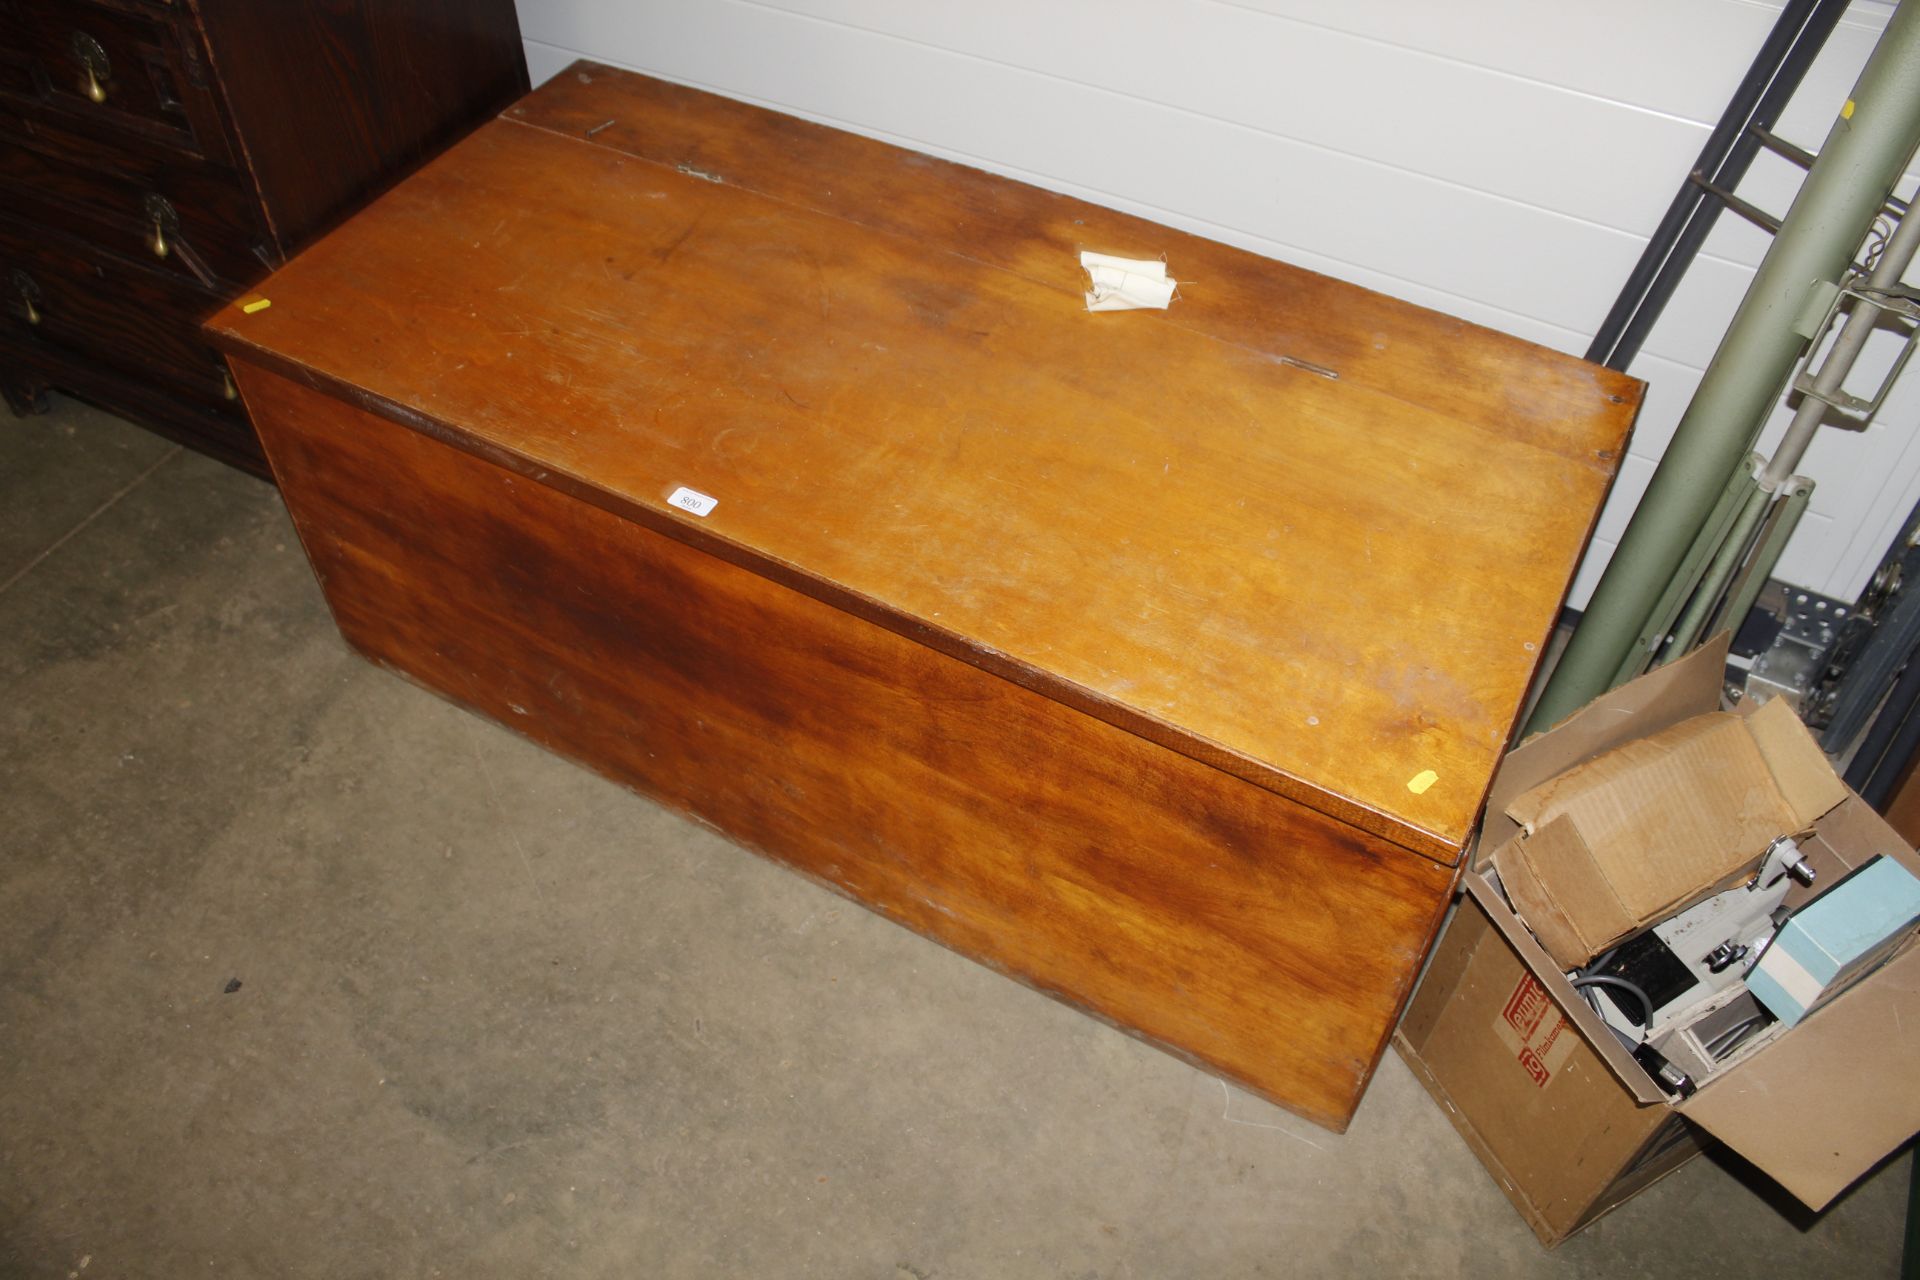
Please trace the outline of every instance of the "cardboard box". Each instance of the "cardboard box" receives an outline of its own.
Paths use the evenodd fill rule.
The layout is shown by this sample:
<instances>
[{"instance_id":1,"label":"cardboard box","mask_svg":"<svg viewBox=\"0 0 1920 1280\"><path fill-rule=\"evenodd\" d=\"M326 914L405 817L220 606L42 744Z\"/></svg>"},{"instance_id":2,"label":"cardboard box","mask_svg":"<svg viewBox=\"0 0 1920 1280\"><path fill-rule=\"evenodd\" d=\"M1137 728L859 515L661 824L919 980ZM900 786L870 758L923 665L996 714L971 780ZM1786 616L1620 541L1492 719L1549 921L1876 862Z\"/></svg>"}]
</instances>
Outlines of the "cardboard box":
<instances>
[{"instance_id":1,"label":"cardboard box","mask_svg":"<svg viewBox=\"0 0 1920 1280\"><path fill-rule=\"evenodd\" d=\"M1564 979L1563 966L1544 949L1506 901L1491 856L1519 827L1490 820L1462 878L1466 894L1394 1039L1397 1048L1545 1245L1558 1243L1698 1154L1708 1134L1737 1151L1811 1208L1822 1208L1872 1165L1920 1129L1920 1090L1913 1087L1912 1064L1920 1060L1920 949L1910 936L1891 958L1790 1030L1744 1048L1689 1099L1670 1099ZM1504 815L1504 801L1624 743L1654 735L1716 706L1726 657L1723 643L1632 682L1510 753L1495 781L1490 812ZM1878 815L1850 792L1816 821L1802 848L1828 884L1879 855L1920 874L1920 860Z\"/></svg>"},{"instance_id":2,"label":"cardboard box","mask_svg":"<svg viewBox=\"0 0 1920 1280\"><path fill-rule=\"evenodd\" d=\"M1515 831L1494 849L1493 860L1510 899L1548 952L1565 967L1576 967L1644 928L1747 875L1773 838L1805 830L1846 798L1848 791L1788 704L1773 700L1750 715L1709 711L1621 745L1534 784L1500 806Z\"/></svg>"}]
</instances>

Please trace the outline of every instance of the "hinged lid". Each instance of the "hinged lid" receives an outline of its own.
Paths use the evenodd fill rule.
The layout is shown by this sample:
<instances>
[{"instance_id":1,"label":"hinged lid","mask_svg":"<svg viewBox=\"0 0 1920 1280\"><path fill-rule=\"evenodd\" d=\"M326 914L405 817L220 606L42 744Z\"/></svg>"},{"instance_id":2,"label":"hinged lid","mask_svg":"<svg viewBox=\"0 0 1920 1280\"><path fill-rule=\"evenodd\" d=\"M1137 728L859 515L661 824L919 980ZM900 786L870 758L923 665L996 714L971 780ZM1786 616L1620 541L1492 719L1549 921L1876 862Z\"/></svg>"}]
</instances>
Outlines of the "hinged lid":
<instances>
[{"instance_id":1,"label":"hinged lid","mask_svg":"<svg viewBox=\"0 0 1920 1280\"><path fill-rule=\"evenodd\" d=\"M581 63L416 174L264 283L269 308L226 307L209 324L221 346L769 576L1428 856L1452 861L1467 838L1619 456L1643 388L1623 375L1297 269L1035 188L647 78ZM1087 313L1080 249L1166 259L1181 292L1167 312ZM703 512L669 501L681 489L711 500Z\"/></svg>"}]
</instances>

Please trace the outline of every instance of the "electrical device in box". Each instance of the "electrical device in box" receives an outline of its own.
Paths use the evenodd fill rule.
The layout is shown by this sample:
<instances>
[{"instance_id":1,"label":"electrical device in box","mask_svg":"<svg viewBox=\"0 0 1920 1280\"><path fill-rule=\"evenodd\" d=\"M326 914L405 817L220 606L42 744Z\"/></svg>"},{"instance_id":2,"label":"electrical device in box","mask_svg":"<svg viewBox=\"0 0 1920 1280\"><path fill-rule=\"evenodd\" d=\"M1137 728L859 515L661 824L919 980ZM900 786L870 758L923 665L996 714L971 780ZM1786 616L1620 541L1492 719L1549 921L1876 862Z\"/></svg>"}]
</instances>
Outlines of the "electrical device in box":
<instances>
[{"instance_id":1,"label":"electrical device in box","mask_svg":"<svg viewBox=\"0 0 1920 1280\"><path fill-rule=\"evenodd\" d=\"M1605 997L1594 1005L1611 1026L1636 1042L1656 1039L1703 1011L1723 992L1741 985L1749 961L1767 947L1776 930L1776 915L1792 882L1810 886L1816 877L1793 836L1782 836L1771 843L1747 882L1703 900L1606 953L1587 968L1568 974L1575 986Z\"/></svg>"},{"instance_id":2,"label":"electrical device in box","mask_svg":"<svg viewBox=\"0 0 1920 1280\"><path fill-rule=\"evenodd\" d=\"M1746 976L1746 985L1773 1016L1788 1027L1796 1024L1850 978L1871 966L1920 918L1920 880L1888 857L1880 857L1858 868L1828 890L1785 918Z\"/></svg>"}]
</instances>

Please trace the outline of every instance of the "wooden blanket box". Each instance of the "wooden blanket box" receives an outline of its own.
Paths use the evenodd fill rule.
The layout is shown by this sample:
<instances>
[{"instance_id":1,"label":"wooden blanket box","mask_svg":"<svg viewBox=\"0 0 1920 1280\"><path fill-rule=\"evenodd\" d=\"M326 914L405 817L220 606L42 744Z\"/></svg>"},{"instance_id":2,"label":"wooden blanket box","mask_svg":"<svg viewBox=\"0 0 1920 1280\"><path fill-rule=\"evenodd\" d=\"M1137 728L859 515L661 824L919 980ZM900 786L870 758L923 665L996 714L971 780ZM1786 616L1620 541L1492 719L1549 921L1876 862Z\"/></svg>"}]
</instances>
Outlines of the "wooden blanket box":
<instances>
[{"instance_id":1,"label":"wooden blanket box","mask_svg":"<svg viewBox=\"0 0 1920 1280\"><path fill-rule=\"evenodd\" d=\"M1603 368L1247 252L982 172L642 76L581 62L456 146L211 319L342 634L369 658L672 807L921 933L1337 1130L1346 1127L1433 939L1490 781L1624 448L1642 385ZM1165 260L1180 292L1167 311L1088 313L1081 250Z\"/></svg>"}]
</instances>

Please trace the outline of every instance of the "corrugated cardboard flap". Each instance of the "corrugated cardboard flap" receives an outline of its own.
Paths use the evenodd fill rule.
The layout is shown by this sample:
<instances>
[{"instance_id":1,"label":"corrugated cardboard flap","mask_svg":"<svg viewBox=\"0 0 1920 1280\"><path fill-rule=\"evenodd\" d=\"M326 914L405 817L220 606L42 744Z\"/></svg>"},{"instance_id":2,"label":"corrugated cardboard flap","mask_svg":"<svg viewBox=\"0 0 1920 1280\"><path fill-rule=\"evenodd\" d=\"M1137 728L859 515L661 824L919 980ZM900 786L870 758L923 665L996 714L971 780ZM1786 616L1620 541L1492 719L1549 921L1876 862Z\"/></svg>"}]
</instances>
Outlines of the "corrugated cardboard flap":
<instances>
[{"instance_id":1,"label":"corrugated cardboard flap","mask_svg":"<svg viewBox=\"0 0 1920 1280\"><path fill-rule=\"evenodd\" d=\"M1605 694L1544 733L1533 735L1504 758L1488 796L1486 819L1475 848L1471 869L1484 871L1495 851L1520 829L1505 813L1512 799L1580 763L1618 745L1659 732L1672 724L1717 709L1724 676L1729 638L1723 633L1685 658L1655 670Z\"/></svg>"},{"instance_id":2,"label":"corrugated cardboard flap","mask_svg":"<svg viewBox=\"0 0 1920 1280\"><path fill-rule=\"evenodd\" d=\"M1851 867L1862 865L1872 857L1883 856L1893 858L1915 874L1920 876L1920 859L1897 831L1864 801L1849 793L1848 799L1817 821L1814 835L1833 849L1844 865Z\"/></svg>"},{"instance_id":3,"label":"corrugated cardboard flap","mask_svg":"<svg viewBox=\"0 0 1920 1280\"><path fill-rule=\"evenodd\" d=\"M1784 699L1771 699L1745 718L1747 729L1774 780L1776 789L1793 813L1795 830L1804 830L1847 798L1847 789L1808 730Z\"/></svg>"},{"instance_id":4,"label":"corrugated cardboard flap","mask_svg":"<svg viewBox=\"0 0 1920 1280\"><path fill-rule=\"evenodd\" d=\"M1904 949L1796 1027L1678 1106L1683 1112L1770 1175L1811 1208L1823 1208L1861 1174L1920 1129L1920 1088L1915 1088L1915 1064L1920 1062L1920 942L1910 938ZM1920 876L1920 860L1893 829L1860 798L1844 791L1845 799L1817 821L1816 835L1853 867L1885 855Z\"/></svg>"},{"instance_id":5,"label":"corrugated cardboard flap","mask_svg":"<svg viewBox=\"0 0 1920 1280\"><path fill-rule=\"evenodd\" d=\"M1513 829L1533 834L1501 843L1494 861L1522 918L1543 907L1552 914L1540 934L1557 961L1573 967L1638 930L1743 877L1773 838L1807 829L1848 794L1812 738L1785 703L1764 705L1745 715L1712 710L1672 722L1645 736L1619 742L1615 731L1634 709L1639 726L1659 721L1661 708L1642 699L1664 688L1673 699L1669 713L1718 696L1717 649L1691 656L1682 666L1710 658L1676 679L1634 681L1615 694L1638 694L1595 722L1577 716L1539 740L1544 747L1564 733L1581 733L1579 762L1516 793L1505 768L1495 788ZM1579 836L1539 843L1540 832L1567 820Z\"/></svg>"},{"instance_id":6,"label":"corrugated cardboard flap","mask_svg":"<svg viewBox=\"0 0 1920 1280\"><path fill-rule=\"evenodd\" d=\"M1551 820L1531 836L1518 834L1494 853L1494 864L1517 913L1532 929L1543 947L1564 969L1583 965L1607 938L1634 927L1634 916L1596 865L1573 820L1563 816Z\"/></svg>"},{"instance_id":7,"label":"corrugated cardboard flap","mask_svg":"<svg viewBox=\"0 0 1920 1280\"><path fill-rule=\"evenodd\" d=\"M1920 947L1909 946L1891 962L1727 1075L1679 1105L1681 1111L1767 1173L1811 1208L1822 1208L1880 1159L1920 1129L1920 1088L1915 1087L1915 1065L1920 1062Z\"/></svg>"},{"instance_id":8,"label":"corrugated cardboard flap","mask_svg":"<svg viewBox=\"0 0 1920 1280\"><path fill-rule=\"evenodd\" d=\"M1537 858L1536 867L1591 940L1603 946L1615 937L1577 914L1578 907L1556 881L1563 876L1604 877L1630 913L1626 928L1637 927L1749 864L1773 838L1804 825L1775 789L1771 772L1743 717L1713 712L1677 723L1647 738L1625 743L1515 798L1507 812L1529 830L1563 815L1574 820L1594 864L1581 869Z\"/></svg>"}]
</instances>

